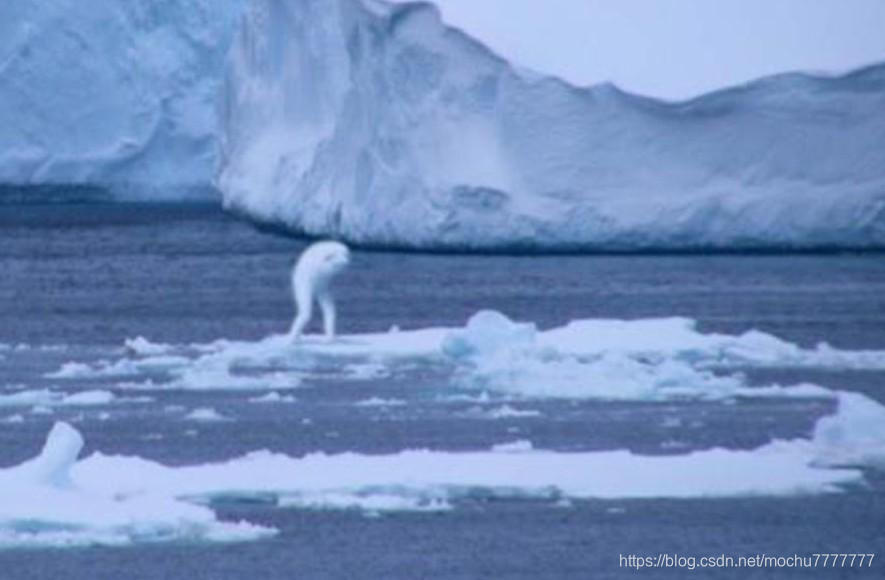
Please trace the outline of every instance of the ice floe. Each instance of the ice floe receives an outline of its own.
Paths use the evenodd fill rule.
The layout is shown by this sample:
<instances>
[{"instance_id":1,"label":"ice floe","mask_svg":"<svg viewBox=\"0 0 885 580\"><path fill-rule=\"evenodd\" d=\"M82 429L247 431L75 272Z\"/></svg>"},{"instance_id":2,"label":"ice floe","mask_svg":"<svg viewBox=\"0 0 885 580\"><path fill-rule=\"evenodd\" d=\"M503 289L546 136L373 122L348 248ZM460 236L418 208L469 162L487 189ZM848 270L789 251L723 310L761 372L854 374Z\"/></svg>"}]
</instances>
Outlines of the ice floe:
<instances>
[{"instance_id":1,"label":"ice floe","mask_svg":"<svg viewBox=\"0 0 885 580\"><path fill-rule=\"evenodd\" d=\"M295 344L282 334L254 342L220 340L206 344L170 345L152 343L143 338L127 341L122 358L87 363L70 361L48 377L79 379L126 377L129 381L117 385L136 388L276 390L300 387L305 381L328 378L340 380L384 380L419 367L463 392L478 391L508 396L611 399L616 400L724 399L739 397L830 397L828 390L812 385L750 387L740 370L758 368L870 369L885 370L885 350L848 351L821 344L810 350L755 329L738 335L700 332L694 320L683 318L624 320L577 320L558 328L542 331L531 323L516 322L495 311L481 311L470 318L464 327L406 330L342 336L331 342L308 335Z\"/></svg>"},{"instance_id":2,"label":"ice floe","mask_svg":"<svg viewBox=\"0 0 885 580\"><path fill-rule=\"evenodd\" d=\"M35 458L12 468L0 469L0 486L5 498L0 507L0 547L21 547L103 545L124 545L143 542L172 541L238 541L261 538L274 533L273 529L242 522L236 523L219 521L211 509L179 500L172 496L147 491L139 494L121 495L82 485L76 478L77 458L83 446L83 437L67 423L57 423L51 430L41 453Z\"/></svg>"},{"instance_id":3,"label":"ice floe","mask_svg":"<svg viewBox=\"0 0 885 580\"><path fill-rule=\"evenodd\" d=\"M581 320L547 331L539 331L534 324L514 322L496 311L481 311L474 315L463 329L450 330L443 339L440 350L459 365L454 377L458 386L537 397L554 397L647 400L682 398L722 399L739 396L830 397L831 392L813 385L786 387L775 385L759 389L748 387L742 375L722 371L746 368L771 367L853 368L885 369L885 351L841 351L822 344L814 350L806 350L757 330L734 336L699 332L693 320L681 318L635 320Z\"/></svg>"},{"instance_id":4,"label":"ice floe","mask_svg":"<svg viewBox=\"0 0 885 580\"><path fill-rule=\"evenodd\" d=\"M371 397L371 398L360 400L355 403L356 406L365 407L381 407L402 406L408 404L405 400L393 398L392 399L388 399L377 397Z\"/></svg>"},{"instance_id":5,"label":"ice floe","mask_svg":"<svg viewBox=\"0 0 885 580\"><path fill-rule=\"evenodd\" d=\"M183 417L188 420L197 421L209 422L226 421L231 419L223 415L214 409L209 407L201 407L193 410Z\"/></svg>"},{"instance_id":6,"label":"ice floe","mask_svg":"<svg viewBox=\"0 0 885 580\"><path fill-rule=\"evenodd\" d=\"M56 406L81 406L106 405L119 400L108 390L90 390L73 393L67 393L45 389L33 389L20 391L8 394L0 394L0 407L10 407L33 406L45 407Z\"/></svg>"},{"instance_id":7,"label":"ice floe","mask_svg":"<svg viewBox=\"0 0 885 580\"><path fill-rule=\"evenodd\" d=\"M837 465L870 466L885 467L885 408L864 394L839 391L837 395L838 399L838 412L820 419L816 425L813 436L816 447L816 460L819 464L831 466Z\"/></svg>"},{"instance_id":8,"label":"ice floe","mask_svg":"<svg viewBox=\"0 0 885 580\"><path fill-rule=\"evenodd\" d=\"M838 392L836 413L820 419L810 439L777 440L757 448L742 450L715 448L674 455L643 456L624 450L561 452L539 449L524 439L498 445L487 451L458 451L405 450L385 455L311 453L297 458L262 450L220 463L172 467L135 456L110 456L96 453L77 461L84 439L67 423L57 423L48 436L44 449L36 458L0 471L4 501L0 506L0 546L76 545L168 541L219 541L259 539L274 531L254 524L219 521L211 508L212 499L269 499L282 506L318 509L360 509L370 512L397 510L441 510L456 507L458 501L478 493L500 497L532 497L556 502L585 499L673 498L759 496L828 493L864 483L864 468L881 469L885 464L885 407L861 394Z\"/></svg>"},{"instance_id":9,"label":"ice floe","mask_svg":"<svg viewBox=\"0 0 885 580\"><path fill-rule=\"evenodd\" d=\"M249 402L254 403L293 403L297 402L296 396L288 395L282 395L276 391L272 391L264 395L248 398Z\"/></svg>"},{"instance_id":10,"label":"ice floe","mask_svg":"<svg viewBox=\"0 0 885 580\"><path fill-rule=\"evenodd\" d=\"M471 418L498 419L529 418L537 418L543 415L540 411L531 409L519 409L515 408L510 405L505 404L497 407L485 408L481 406L475 406L468 408L464 415Z\"/></svg>"}]
</instances>

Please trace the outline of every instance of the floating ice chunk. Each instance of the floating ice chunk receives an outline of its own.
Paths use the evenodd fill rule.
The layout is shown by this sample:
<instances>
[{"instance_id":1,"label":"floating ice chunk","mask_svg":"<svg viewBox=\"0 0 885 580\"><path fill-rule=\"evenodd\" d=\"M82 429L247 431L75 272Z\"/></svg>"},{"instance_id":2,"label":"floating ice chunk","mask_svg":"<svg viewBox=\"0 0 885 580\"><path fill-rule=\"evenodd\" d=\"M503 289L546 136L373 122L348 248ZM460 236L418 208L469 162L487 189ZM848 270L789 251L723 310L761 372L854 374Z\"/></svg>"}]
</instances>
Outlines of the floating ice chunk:
<instances>
[{"instance_id":1,"label":"floating ice chunk","mask_svg":"<svg viewBox=\"0 0 885 580\"><path fill-rule=\"evenodd\" d=\"M139 342L139 354L129 353L118 360L67 364L50 376L82 378L125 376L140 378L124 384L135 388L188 389L281 390L300 386L304 378L347 380L381 379L419 368L463 390L489 391L499 396L619 399L623 400L726 399L742 396L824 397L827 392L815 386L748 388L744 377L734 372L748 368L788 367L885 370L885 351L845 351L822 345L810 350L755 330L738 335L699 332L695 321L684 318L625 320L576 320L562 327L540 332L534 324L514 322L499 312L485 310L475 314L462 328L432 328L340 336L331 343L306 335L295 345L284 335L275 335L256 342L220 340L205 344L145 346L149 341Z\"/></svg>"},{"instance_id":2,"label":"floating ice chunk","mask_svg":"<svg viewBox=\"0 0 885 580\"><path fill-rule=\"evenodd\" d=\"M281 395L279 392L273 391L264 395L255 397L249 398L249 402L256 403L294 403L298 400L293 396L289 395Z\"/></svg>"},{"instance_id":3,"label":"floating ice chunk","mask_svg":"<svg viewBox=\"0 0 885 580\"><path fill-rule=\"evenodd\" d=\"M62 405L105 405L115 401L115 396L111 392L104 390L89 390L65 396L62 400Z\"/></svg>"},{"instance_id":4,"label":"floating ice chunk","mask_svg":"<svg viewBox=\"0 0 885 580\"><path fill-rule=\"evenodd\" d=\"M212 422L217 421L226 421L231 419L219 413L213 408L204 407L195 409L183 417L188 420Z\"/></svg>"},{"instance_id":5,"label":"floating ice chunk","mask_svg":"<svg viewBox=\"0 0 885 580\"><path fill-rule=\"evenodd\" d=\"M788 386L774 385L770 385L758 387L745 387L737 390L735 394L742 397L755 398L794 398L831 399L837 397L837 392L818 385L806 383Z\"/></svg>"},{"instance_id":6,"label":"floating ice chunk","mask_svg":"<svg viewBox=\"0 0 885 580\"><path fill-rule=\"evenodd\" d=\"M79 432L67 423L58 422L52 428L48 435L43 448L39 456L19 466L14 475L30 483L60 487L67 487L71 485L69 471L75 462L84 444L83 439Z\"/></svg>"},{"instance_id":7,"label":"floating ice chunk","mask_svg":"<svg viewBox=\"0 0 885 580\"><path fill-rule=\"evenodd\" d=\"M532 348L536 345L537 330L534 324L514 322L499 312L490 310L484 310L476 313L469 319L463 331L451 331L444 339L442 343L442 352L451 358L458 359L472 358L504 349L523 348Z\"/></svg>"},{"instance_id":8,"label":"floating ice chunk","mask_svg":"<svg viewBox=\"0 0 885 580\"><path fill-rule=\"evenodd\" d=\"M407 495L395 495L377 494L363 495L340 492L321 492L313 493L281 496L278 500L279 507L295 507L305 509L342 510L354 509L371 513L388 512L405 512L446 511L452 509L451 505L446 499L420 495L411 496Z\"/></svg>"},{"instance_id":9,"label":"floating ice chunk","mask_svg":"<svg viewBox=\"0 0 885 580\"><path fill-rule=\"evenodd\" d=\"M543 416L540 411L529 409L521 410L505 404L501 406L487 409L479 406L472 407L466 411L467 416L472 417L490 419L527 418L533 418Z\"/></svg>"},{"instance_id":10,"label":"floating ice chunk","mask_svg":"<svg viewBox=\"0 0 885 580\"><path fill-rule=\"evenodd\" d=\"M822 343L813 350L808 350L758 330L752 330L739 335L698 332L696 321L688 318L659 318L661 319L620 320L590 319L573 321L566 325L540 334L538 342L540 346L550 347L563 354L588 355L611 352L654 360L669 358L700 366L741 367L797 367L885 369L885 351L841 351Z\"/></svg>"},{"instance_id":11,"label":"floating ice chunk","mask_svg":"<svg viewBox=\"0 0 885 580\"><path fill-rule=\"evenodd\" d=\"M488 391L482 391L477 394L472 394L460 393L442 396L439 400L446 402L458 402L483 403L488 403L492 401L492 397Z\"/></svg>"},{"instance_id":12,"label":"floating ice chunk","mask_svg":"<svg viewBox=\"0 0 885 580\"><path fill-rule=\"evenodd\" d=\"M533 451L534 447L531 441L523 439L518 440L506 443L498 444L492 446L492 451L496 452L513 453L519 453Z\"/></svg>"},{"instance_id":13,"label":"floating ice chunk","mask_svg":"<svg viewBox=\"0 0 885 580\"><path fill-rule=\"evenodd\" d=\"M365 363L352 363L345 366L342 373L346 378L356 380L367 380L387 378L390 374L390 369L382 363L374 362L369 362Z\"/></svg>"},{"instance_id":14,"label":"floating ice chunk","mask_svg":"<svg viewBox=\"0 0 885 580\"><path fill-rule=\"evenodd\" d=\"M846 352L824 347L809 351L756 330L739 336L699 333L693 320L678 318L627 321L617 320L582 320L544 332L538 332L533 325L512 322L499 312L482 311L473 316L464 328L451 330L442 341L441 350L458 365L456 380L459 386L536 397L553 397L652 400L679 398L721 399L741 396L830 397L825 389L811 385L749 389L740 375L717 374L711 369L773 366L839 368L885 368L885 351Z\"/></svg>"},{"instance_id":15,"label":"floating ice chunk","mask_svg":"<svg viewBox=\"0 0 885 580\"><path fill-rule=\"evenodd\" d=\"M813 439L817 455L816 460L819 464L826 465L872 466L885 468L885 407L864 394L840 391L838 395L838 408L836 413L819 420L814 430Z\"/></svg>"},{"instance_id":16,"label":"floating ice chunk","mask_svg":"<svg viewBox=\"0 0 885 580\"><path fill-rule=\"evenodd\" d=\"M105 493L132 496L149 492L169 497L242 498L264 497L268 494L319 496L332 493L369 497L373 495L456 499L477 489L501 497L519 496L589 498L688 497L722 497L836 492L842 485L862 482L861 471L812 467L813 450L807 441L773 443L757 449L742 451L715 449L671 456L642 456L623 451L601 451L566 453L541 450L465 452L405 451L389 455L327 454L315 453L298 459L272 453L256 453L224 463L173 468L136 458L93 456L77 464L74 479L78 485Z\"/></svg>"},{"instance_id":17,"label":"floating ice chunk","mask_svg":"<svg viewBox=\"0 0 885 580\"><path fill-rule=\"evenodd\" d=\"M92 377L94 372L90 365L83 363L70 361L63 364L59 370L44 375L48 378L71 378Z\"/></svg>"},{"instance_id":18,"label":"floating ice chunk","mask_svg":"<svg viewBox=\"0 0 885 580\"><path fill-rule=\"evenodd\" d=\"M125 349L132 354L142 356L153 356L167 354L174 349L171 345L159 343L154 343L141 336L131 339L126 339L124 343Z\"/></svg>"},{"instance_id":19,"label":"floating ice chunk","mask_svg":"<svg viewBox=\"0 0 885 580\"><path fill-rule=\"evenodd\" d=\"M76 362L65 362L59 370L45 375L46 378L61 379L84 379L114 377L127 377L141 374L162 373L186 363L189 359L179 356L160 355L137 359L131 359L125 358L114 361L101 360L93 364L87 364Z\"/></svg>"},{"instance_id":20,"label":"floating ice chunk","mask_svg":"<svg viewBox=\"0 0 885 580\"><path fill-rule=\"evenodd\" d=\"M361 400L355 403L355 406L366 407L378 407L401 406L408 404L405 400L393 398L391 399L387 399L376 397L372 397L368 399Z\"/></svg>"},{"instance_id":21,"label":"floating ice chunk","mask_svg":"<svg viewBox=\"0 0 885 580\"><path fill-rule=\"evenodd\" d=\"M114 402L116 398L110 391L102 390L89 390L71 394L45 389L27 390L5 395L0 395L0 407L9 406L37 406L41 407L62 406L81 406L104 405Z\"/></svg>"},{"instance_id":22,"label":"floating ice chunk","mask_svg":"<svg viewBox=\"0 0 885 580\"><path fill-rule=\"evenodd\" d=\"M176 378L169 382L153 386L168 389L193 390L245 390L268 389L290 389L299 387L301 383L301 377L295 373L287 372L274 372L251 374L240 374L233 372L225 365L214 366L206 364L198 364L189 368L185 367L175 372Z\"/></svg>"},{"instance_id":23,"label":"floating ice chunk","mask_svg":"<svg viewBox=\"0 0 885 580\"><path fill-rule=\"evenodd\" d=\"M514 323L500 313L484 311L472 316L464 329L451 331L443 341L442 351L461 365L457 380L462 386L536 397L564 397L645 400L679 397L721 398L731 396L741 384L739 378L716 375L709 371L695 368L686 362L662 356L655 358L631 356L615 343L595 352L586 349L584 341L577 337L567 342L562 340L544 341L546 333L538 333L533 325Z\"/></svg>"},{"instance_id":24,"label":"floating ice chunk","mask_svg":"<svg viewBox=\"0 0 885 580\"><path fill-rule=\"evenodd\" d=\"M540 411L532 409L518 409L508 405L504 405L500 407L493 408L488 411L491 418L497 419L508 418L520 418L539 417L543 415Z\"/></svg>"},{"instance_id":25,"label":"floating ice chunk","mask_svg":"<svg viewBox=\"0 0 885 580\"><path fill-rule=\"evenodd\" d=\"M28 390L6 395L0 395L0 407L5 406L22 406L43 405L50 401L56 400L60 400L63 395L46 389L40 390Z\"/></svg>"},{"instance_id":26,"label":"floating ice chunk","mask_svg":"<svg viewBox=\"0 0 885 580\"><path fill-rule=\"evenodd\" d=\"M86 489L73 476L77 457L83 446L82 436L67 423L56 423L50 432L40 454L35 458L12 468L0 469L0 486L4 494L4 501L0 503L0 547L71 546L97 544L115 545L145 542L176 540L211 541L237 541L261 538L275 532L271 529L244 523L219 522L210 509L186 503L171 497L147 493L130 496L123 493L104 493L94 487Z\"/></svg>"}]
</instances>

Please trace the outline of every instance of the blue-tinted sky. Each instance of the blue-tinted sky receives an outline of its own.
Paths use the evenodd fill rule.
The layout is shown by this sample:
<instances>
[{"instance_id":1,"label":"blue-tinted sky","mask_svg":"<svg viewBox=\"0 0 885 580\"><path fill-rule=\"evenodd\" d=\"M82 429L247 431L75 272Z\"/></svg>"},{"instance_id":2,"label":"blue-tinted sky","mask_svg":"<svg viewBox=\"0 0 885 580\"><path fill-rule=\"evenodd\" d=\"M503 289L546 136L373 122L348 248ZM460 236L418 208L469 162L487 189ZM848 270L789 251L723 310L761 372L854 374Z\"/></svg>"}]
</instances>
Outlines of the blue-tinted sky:
<instances>
[{"instance_id":1,"label":"blue-tinted sky","mask_svg":"<svg viewBox=\"0 0 885 580\"><path fill-rule=\"evenodd\" d=\"M671 99L680 99L774 73L792 70L839 72L885 59L885 0L433 0L441 7L445 19L478 37L504 56L528 67L555 74L580 85L610 80L629 91Z\"/></svg>"}]
</instances>

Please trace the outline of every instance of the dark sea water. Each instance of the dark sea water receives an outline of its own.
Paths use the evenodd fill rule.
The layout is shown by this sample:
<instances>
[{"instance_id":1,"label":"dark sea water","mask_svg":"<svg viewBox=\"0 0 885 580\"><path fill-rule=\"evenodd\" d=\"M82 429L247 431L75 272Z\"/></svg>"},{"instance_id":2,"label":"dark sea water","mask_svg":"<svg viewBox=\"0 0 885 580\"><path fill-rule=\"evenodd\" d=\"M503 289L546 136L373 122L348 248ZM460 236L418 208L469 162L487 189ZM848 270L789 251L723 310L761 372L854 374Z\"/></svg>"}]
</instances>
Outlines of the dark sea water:
<instances>
[{"instance_id":1,"label":"dark sea water","mask_svg":"<svg viewBox=\"0 0 885 580\"><path fill-rule=\"evenodd\" d=\"M773 498L580 501L564 507L538 499L463 498L451 511L436 513L386 513L376 517L358 511L302 510L231 500L215 507L223 517L274 526L281 532L271 539L235 544L182 543L108 547L0 550L0 579L282 578L880 578L885 577L885 477L871 470L867 487L824 496ZM97 379L59 382L43 376L67 361L109 357L128 336L178 344L219 339L254 340L287 330L293 314L289 288L290 268L305 242L261 232L210 207L119 204L17 205L0 205L0 343L31 346L0 361L0 388L115 388ZM113 408L111 419L98 419L99 409L58 408L51 416L29 415L22 423L0 425L0 467L14 465L37 454L53 421L69 420L86 436L86 454L98 450L182 465L230 459L259 448L298 456L311 451L389 453L404 449L479 450L517 438L530 439L536 447L563 451L617 449L657 455L713 447L754 448L774 439L808 436L816 420L834 410L831 401L782 399L668 403L540 400L512 404L542 412L542 416L479 421L468 414L471 403L440 402L436 388L417 375L359 382L329 381L297 391L298 405L257 405L247 402L255 393L220 391L159 391L149 404ZM822 341L843 349L885 349L885 256L878 254L790 255L496 256L420 255L354 251L353 264L338 286L341 333L461 325L478 309L492 308L547 329L577 318L634 318L682 316L698 319L701 330L735 334L756 328L809 348ZM656 555L663 552L688 556L790 555L820 552L879 553L871 569L635 570L619 566L619 554ZM885 372L771 369L749 372L750 381L758 384L813 382L837 389L861 391L885 403ZM235 421L191 425L167 411L171 404L186 408L211 407ZM371 397L404 399L407 405L385 409L355 407L353 402Z\"/></svg>"}]
</instances>

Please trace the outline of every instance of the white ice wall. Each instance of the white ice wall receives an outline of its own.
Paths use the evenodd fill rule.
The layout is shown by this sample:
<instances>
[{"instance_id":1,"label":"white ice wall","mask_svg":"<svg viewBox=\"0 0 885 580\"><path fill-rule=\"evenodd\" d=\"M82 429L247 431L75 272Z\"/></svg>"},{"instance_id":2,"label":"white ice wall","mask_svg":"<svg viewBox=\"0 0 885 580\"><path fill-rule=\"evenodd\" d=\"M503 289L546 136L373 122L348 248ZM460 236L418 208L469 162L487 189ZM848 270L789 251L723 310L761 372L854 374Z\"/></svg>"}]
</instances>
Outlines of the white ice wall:
<instances>
[{"instance_id":1,"label":"white ice wall","mask_svg":"<svg viewBox=\"0 0 885 580\"><path fill-rule=\"evenodd\" d=\"M783 75L676 104L635 96L604 84L584 89L518 69L460 31L445 26L431 4L390 6L365 0L256 0L250 5L230 55L226 85L223 162L218 181L228 208L302 232L380 246L473 249L633 249L885 247L885 66L872 67L837 78Z\"/></svg>"},{"instance_id":2,"label":"white ice wall","mask_svg":"<svg viewBox=\"0 0 885 580\"><path fill-rule=\"evenodd\" d=\"M632 95L607 84L582 89L517 68L460 31L444 25L432 5L387 5L373 0L252 0L242 19L243 2L48 0L0 3L0 184L74 183L107 186L119 196L156 199L211 195L214 174L230 209L301 232L373 245L421 248L498 249L509 248L578 249L883 247L885 238L885 66L872 67L835 79L786 74L674 104Z\"/></svg>"},{"instance_id":3,"label":"white ice wall","mask_svg":"<svg viewBox=\"0 0 885 580\"><path fill-rule=\"evenodd\" d=\"M57 0L23 1L11 0L0 3L0 183L72 183L108 185L124 196L175 198L207 194L217 159L217 112L224 59L243 2L214 2L210 0L129 0L122 2L95 0Z\"/></svg>"}]
</instances>

